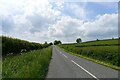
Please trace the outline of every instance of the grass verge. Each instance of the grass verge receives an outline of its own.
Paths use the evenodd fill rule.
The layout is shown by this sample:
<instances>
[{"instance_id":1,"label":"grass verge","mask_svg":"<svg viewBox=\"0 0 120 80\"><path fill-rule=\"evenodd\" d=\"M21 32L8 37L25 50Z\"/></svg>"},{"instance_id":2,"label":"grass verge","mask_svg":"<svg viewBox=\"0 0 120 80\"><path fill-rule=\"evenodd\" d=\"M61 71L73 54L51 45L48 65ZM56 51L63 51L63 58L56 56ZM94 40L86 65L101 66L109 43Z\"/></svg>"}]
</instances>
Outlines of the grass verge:
<instances>
[{"instance_id":1,"label":"grass verge","mask_svg":"<svg viewBox=\"0 0 120 80\"><path fill-rule=\"evenodd\" d=\"M40 49L42 50L37 50L25 53L21 55L18 55L10 57L5 58L5 60L3 60L3 62L2 69L3 69L2 73L2 77L5 78L39 78L44 79L46 75L48 68L49 64L52 54L52 47L47 47L49 48Z\"/></svg>"},{"instance_id":2,"label":"grass verge","mask_svg":"<svg viewBox=\"0 0 120 80\"><path fill-rule=\"evenodd\" d=\"M0 59L0 80L2 79L2 59Z\"/></svg>"},{"instance_id":3,"label":"grass verge","mask_svg":"<svg viewBox=\"0 0 120 80\"><path fill-rule=\"evenodd\" d=\"M105 66L108 67L109 67L113 69L118 70L120 71L120 67L118 67L108 63L106 63L102 61L91 58L78 54L71 52L65 49L58 46L58 47L64 51L74 55L80 57L94 62Z\"/></svg>"}]
</instances>

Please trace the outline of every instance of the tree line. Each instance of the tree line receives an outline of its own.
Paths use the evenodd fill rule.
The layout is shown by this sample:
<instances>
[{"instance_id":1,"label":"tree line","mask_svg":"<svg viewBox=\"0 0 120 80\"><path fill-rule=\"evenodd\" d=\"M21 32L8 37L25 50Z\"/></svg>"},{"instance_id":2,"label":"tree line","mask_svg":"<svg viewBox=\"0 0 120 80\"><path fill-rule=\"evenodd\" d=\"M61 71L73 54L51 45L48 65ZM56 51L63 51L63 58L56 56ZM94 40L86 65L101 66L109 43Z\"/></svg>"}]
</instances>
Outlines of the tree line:
<instances>
[{"instance_id":1,"label":"tree line","mask_svg":"<svg viewBox=\"0 0 120 80\"><path fill-rule=\"evenodd\" d=\"M14 38L4 36L0 36L0 37L2 40L2 45L1 43L2 47L2 55L3 57L9 54L17 54L22 52L26 52L27 51L40 49L45 48L53 44L49 43L48 45L48 43L46 44L42 44L33 42L29 42L27 41Z\"/></svg>"},{"instance_id":2,"label":"tree line","mask_svg":"<svg viewBox=\"0 0 120 80\"><path fill-rule=\"evenodd\" d=\"M54 45L62 44L63 43L59 40L55 40L54 43Z\"/></svg>"}]
</instances>

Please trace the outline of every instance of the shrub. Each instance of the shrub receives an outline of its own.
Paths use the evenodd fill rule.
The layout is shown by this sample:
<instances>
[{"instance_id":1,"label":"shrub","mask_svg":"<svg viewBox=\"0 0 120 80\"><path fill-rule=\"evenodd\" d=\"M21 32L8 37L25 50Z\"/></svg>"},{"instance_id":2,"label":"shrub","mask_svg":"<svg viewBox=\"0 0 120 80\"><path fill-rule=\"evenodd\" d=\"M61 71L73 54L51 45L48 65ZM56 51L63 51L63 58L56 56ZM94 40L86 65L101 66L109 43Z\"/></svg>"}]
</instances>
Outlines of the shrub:
<instances>
[{"instance_id":1,"label":"shrub","mask_svg":"<svg viewBox=\"0 0 120 80\"><path fill-rule=\"evenodd\" d=\"M42 44L33 42L29 42L27 41L14 38L7 37L3 36L0 37L1 39L2 37L2 55L3 57L11 53L13 54L17 54L23 51L25 52L26 51L35 50L45 48L49 46L49 44Z\"/></svg>"}]
</instances>

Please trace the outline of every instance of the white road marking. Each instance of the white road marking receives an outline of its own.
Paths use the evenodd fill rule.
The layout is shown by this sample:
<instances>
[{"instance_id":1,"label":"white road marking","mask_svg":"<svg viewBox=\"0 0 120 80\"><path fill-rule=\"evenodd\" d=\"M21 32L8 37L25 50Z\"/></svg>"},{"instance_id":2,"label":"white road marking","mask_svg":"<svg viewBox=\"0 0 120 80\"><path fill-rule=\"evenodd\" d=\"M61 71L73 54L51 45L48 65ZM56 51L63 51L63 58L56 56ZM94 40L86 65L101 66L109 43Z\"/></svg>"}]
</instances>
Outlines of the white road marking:
<instances>
[{"instance_id":1,"label":"white road marking","mask_svg":"<svg viewBox=\"0 0 120 80\"><path fill-rule=\"evenodd\" d=\"M82 69L90 75L98 80L100 80L98 78L91 73L81 66L72 60L71 59L72 62Z\"/></svg>"},{"instance_id":2,"label":"white road marking","mask_svg":"<svg viewBox=\"0 0 120 80\"><path fill-rule=\"evenodd\" d=\"M64 57L68 58L66 55L62 54Z\"/></svg>"}]
</instances>

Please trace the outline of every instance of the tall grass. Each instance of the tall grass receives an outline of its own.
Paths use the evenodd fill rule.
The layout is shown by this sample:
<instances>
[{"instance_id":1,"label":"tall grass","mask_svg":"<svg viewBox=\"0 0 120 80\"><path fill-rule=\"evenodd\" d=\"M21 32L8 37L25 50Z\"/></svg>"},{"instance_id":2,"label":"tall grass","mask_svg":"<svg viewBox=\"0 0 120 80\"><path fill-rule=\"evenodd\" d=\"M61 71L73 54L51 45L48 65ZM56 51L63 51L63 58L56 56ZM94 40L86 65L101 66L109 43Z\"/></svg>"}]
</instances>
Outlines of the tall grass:
<instances>
[{"instance_id":1,"label":"tall grass","mask_svg":"<svg viewBox=\"0 0 120 80\"><path fill-rule=\"evenodd\" d=\"M22 54L23 55L10 56L4 59L6 60L3 60L3 65L2 69L3 67L2 76L4 78L41 78L41 79L45 78L46 74L48 68L52 53L52 47L49 47L44 49L38 50L36 50Z\"/></svg>"},{"instance_id":2,"label":"tall grass","mask_svg":"<svg viewBox=\"0 0 120 80\"><path fill-rule=\"evenodd\" d=\"M2 59L0 59L0 80L2 79Z\"/></svg>"}]
</instances>

